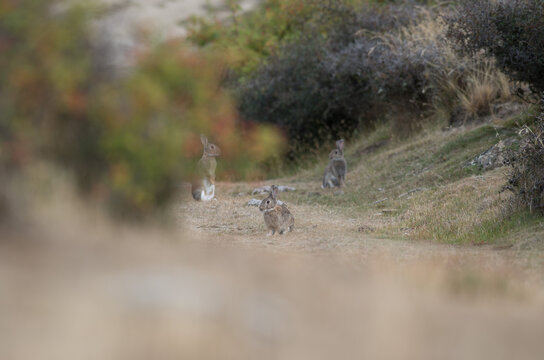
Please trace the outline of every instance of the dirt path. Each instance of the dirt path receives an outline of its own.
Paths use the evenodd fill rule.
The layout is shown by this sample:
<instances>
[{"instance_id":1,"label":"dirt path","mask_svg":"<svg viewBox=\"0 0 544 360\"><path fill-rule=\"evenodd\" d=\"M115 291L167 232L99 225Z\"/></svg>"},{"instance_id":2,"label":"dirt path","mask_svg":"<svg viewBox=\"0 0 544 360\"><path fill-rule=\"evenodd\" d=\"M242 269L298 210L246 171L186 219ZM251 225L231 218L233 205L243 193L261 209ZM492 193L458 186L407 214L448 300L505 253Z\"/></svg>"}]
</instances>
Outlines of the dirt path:
<instances>
[{"instance_id":1,"label":"dirt path","mask_svg":"<svg viewBox=\"0 0 544 360\"><path fill-rule=\"evenodd\" d=\"M262 215L255 206L247 206L247 202L252 198L264 198L264 196L232 195L235 184L218 184L216 200L209 202L196 202L187 197L180 207L187 228L192 232L211 239L215 242L250 248L263 248L274 252L345 256L356 258L363 262L386 258L395 263L409 263L432 262L447 264L469 265L490 272L516 268L515 274L525 277L531 274L536 275L536 280L540 282L541 259L525 252L491 246L461 246L442 244L426 241L377 238L359 230L361 224L369 224L369 219L359 218L356 214L348 216L325 206L315 206L288 204L291 211L295 216L295 229L291 234L267 236Z\"/></svg>"}]
</instances>

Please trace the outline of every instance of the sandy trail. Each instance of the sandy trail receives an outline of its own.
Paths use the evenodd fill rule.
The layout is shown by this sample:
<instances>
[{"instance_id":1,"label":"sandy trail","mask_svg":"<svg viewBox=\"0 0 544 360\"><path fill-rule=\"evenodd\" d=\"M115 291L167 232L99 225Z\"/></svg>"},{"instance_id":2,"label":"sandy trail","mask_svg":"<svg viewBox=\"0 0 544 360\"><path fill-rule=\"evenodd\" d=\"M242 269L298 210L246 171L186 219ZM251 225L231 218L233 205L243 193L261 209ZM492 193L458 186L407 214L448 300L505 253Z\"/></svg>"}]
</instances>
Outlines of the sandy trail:
<instances>
[{"instance_id":1,"label":"sandy trail","mask_svg":"<svg viewBox=\"0 0 544 360\"><path fill-rule=\"evenodd\" d=\"M295 229L291 234L267 236L263 218L256 207L246 205L249 199L256 198L261 199L265 196L233 195L233 188L240 184L218 184L217 199L211 202L195 202L187 195L179 209L184 219L183 223L189 232L212 239L212 241L250 248L258 248L280 253L294 253L349 257L364 263L378 258L401 264L409 263L433 262L463 266L472 266L490 271L501 271L507 268L516 267L515 274L521 274L525 277L531 274L535 275L534 280L540 282L541 257L527 252L491 246L463 246L442 244L429 241L420 241L377 238L359 230L361 225L370 223L372 219L363 219L356 215L348 216L326 206L315 206L288 204L291 211L295 216Z\"/></svg>"}]
</instances>

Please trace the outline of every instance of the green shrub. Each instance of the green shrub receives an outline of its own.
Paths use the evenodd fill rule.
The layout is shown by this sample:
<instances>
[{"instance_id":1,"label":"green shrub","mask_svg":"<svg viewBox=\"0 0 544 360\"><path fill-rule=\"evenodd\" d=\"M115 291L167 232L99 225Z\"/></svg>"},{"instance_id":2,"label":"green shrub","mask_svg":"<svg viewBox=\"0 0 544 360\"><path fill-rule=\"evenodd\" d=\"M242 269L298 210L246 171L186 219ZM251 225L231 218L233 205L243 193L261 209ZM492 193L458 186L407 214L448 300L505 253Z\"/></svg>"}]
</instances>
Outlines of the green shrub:
<instances>
[{"instance_id":1,"label":"green shrub","mask_svg":"<svg viewBox=\"0 0 544 360\"><path fill-rule=\"evenodd\" d=\"M295 152L301 152L309 148L320 148L321 141L338 137L340 133L356 126L358 121L346 122L364 115L363 110L368 103L365 79L363 74L358 76L348 73L334 73L325 67L329 64L317 59L324 59L327 55L320 41L309 39L295 45L285 47L280 56L269 59L266 65L260 67L251 78L237 86L238 100L241 112L244 118L261 122L276 124L285 129L290 142L290 149Z\"/></svg>"},{"instance_id":2,"label":"green shrub","mask_svg":"<svg viewBox=\"0 0 544 360\"><path fill-rule=\"evenodd\" d=\"M230 11L230 16L223 17L212 11L205 16L192 16L184 22L188 33L187 37L190 42L200 47L210 48L223 54L231 69L239 78L253 71L259 63L275 52L281 42L297 38L303 25L308 18L312 10L308 0L265 0L254 10L247 13L242 13L237 0L226 0L225 4Z\"/></svg>"}]
</instances>

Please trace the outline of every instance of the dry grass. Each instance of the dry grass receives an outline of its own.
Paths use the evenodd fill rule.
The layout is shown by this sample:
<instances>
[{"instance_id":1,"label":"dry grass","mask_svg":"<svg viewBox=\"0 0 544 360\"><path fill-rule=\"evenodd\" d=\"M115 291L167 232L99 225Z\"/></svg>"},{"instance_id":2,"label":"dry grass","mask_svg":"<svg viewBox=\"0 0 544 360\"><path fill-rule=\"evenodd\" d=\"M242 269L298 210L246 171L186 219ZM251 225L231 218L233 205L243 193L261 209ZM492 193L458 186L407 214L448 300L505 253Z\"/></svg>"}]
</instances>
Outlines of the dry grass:
<instances>
[{"instance_id":1,"label":"dry grass","mask_svg":"<svg viewBox=\"0 0 544 360\"><path fill-rule=\"evenodd\" d=\"M461 87L457 88L456 92L461 105L467 113L474 117L482 116L491 114L492 110L492 105L496 103L506 102L512 99L512 95L509 82L505 75L496 69L492 61L483 59L475 64L472 74L467 78L465 88ZM450 86L454 87L456 86L450 83Z\"/></svg>"},{"instance_id":2,"label":"dry grass","mask_svg":"<svg viewBox=\"0 0 544 360\"><path fill-rule=\"evenodd\" d=\"M440 111L444 108L449 111L459 104L468 114L475 117L490 114L493 104L511 100L512 96L510 80L495 65L494 61L481 56L471 59L460 56L450 47L450 43L445 38L445 25L437 13L427 10L421 10L422 20L413 25L400 29L398 33L386 35L382 39L393 50L401 44L413 49L419 49L419 55L423 56L428 49L439 49L440 56L435 58L432 63L427 64L429 68L430 84L437 93L433 106L436 111Z\"/></svg>"},{"instance_id":3,"label":"dry grass","mask_svg":"<svg viewBox=\"0 0 544 360\"><path fill-rule=\"evenodd\" d=\"M473 116L482 116L490 114L492 102L497 98L497 89L490 83L473 83L467 91L467 94L463 93L459 94L461 105L467 112Z\"/></svg>"},{"instance_id":4,"label":"dry grass","mask_svg":"<svg viewBox=\"0 0 544 360\"><path fill-rule=\"evenodd\" d=\"M501 196L500 192L506 181L507 177L504 173L504 169L498 169L489 173L462 179L442 187L428 191L422 194L416 194L410 200L409 209L402 215L403 219L401 226L407 229L413 239L433 239L439 241L457 242L462 243L469 242L475 244L489 241L492 234L481 234L487 224L499 225L504 219L506 212L504 206L508 193Z\"/></svg>"}]
</instances>

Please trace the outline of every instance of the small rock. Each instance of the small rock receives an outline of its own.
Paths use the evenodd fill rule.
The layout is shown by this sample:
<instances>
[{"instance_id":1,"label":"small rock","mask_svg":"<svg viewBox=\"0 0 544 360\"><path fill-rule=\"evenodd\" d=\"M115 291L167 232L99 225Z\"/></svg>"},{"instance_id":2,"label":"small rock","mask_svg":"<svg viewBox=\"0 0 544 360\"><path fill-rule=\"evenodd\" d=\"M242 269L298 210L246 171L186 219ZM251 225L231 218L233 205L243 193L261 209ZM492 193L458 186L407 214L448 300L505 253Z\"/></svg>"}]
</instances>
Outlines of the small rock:
<instances>
[{"instance_id":1,"label":"small rock","mask_svg":"<svg viewBox=\"0 0 544 360\"><path fill-rule=\"evenodd\" d=\"M421 188L416 188L402 194L398 196L398 198L402 198L406 196L411 195L412 193L424 191L427 189L423 187L419 187Z\"/></svg>"},{"instance_id":2,"label":"small rock","mask_svg":"<svg viewBox=\"0 0 544 360\"><path fill-rule=\"evenodd\" d=\"M343 190L339 190L335 192L334 191L334 195L343 195L344 193L344 191Z\"/></svg>"},{"instance_id":3,"label":"small rock","mask_svg":"<svg viewBox=\"0 0 544 360\"><path fill-rule=\"evenodd\" d=\"M514 144L517 140L514 138L509 138L504 140L500 140L499 142L488 149L465 164L465 167L472 166L477 166L485 171L493 169L505 165L506 156L505 158L507 148Z\"/></svg>"},{"instance_id":4,"label":"small rock","mask_svg":"<svg viewBox=\"0 0 544 360\"><path fill-rule=\"evenodd\" d=\"M251 199L247 202L247 206L259 206L262 200L251 198L253 199Z\"/></svg>"},{"instance_id":5,"label":"small rock","mask_svg":"<svg viewBox=\"0 0 544 360\"><path fill-rule=\"evenodd\" d=\"M278 187L279 191L279 192L290 191L296 191L296 188L295 187L285 186L280 186Z\"/></svg>"},{"instance_id":6,"label":"small rock","mask_svg":"<svg viewBox=\"0 0 544 360\"><path fill-rule=\"evenodd\" d=\"M388 200L388 198L384 198L373 202L372 205L378 204L383 202L387 200Z\"/></svg>"},{"instance_id":7,"label":"small rock","mask_svg":"<svg viewBox=\"0 0 544 360\"><path fill-rule=\"evenodd\" d=\"M258 195L269 194L271 190L269 186L264 186L266 187L256 188L254 189L251 194L254 195Z\"/></svg>"},{"instance_id":8,"label":"small rock","mask_svg":"<svg viewBox=\"0 0 544 360\"><path fill-rule=\"evenodd\" d=\"M315 197L320 196L321 196L321 193L317 192L309 192L307 195L311 197L312 196L317 196Z\"/></svg>"},{"instance_id":9,"label":"small rock","mask_svg":"<svg viewBox=\"0 0 544 360\"><path fill-rule=\"evenodd\" d=\"M252 198L247 202L246 206L259 206L262 201L263 200ZM280 205L280 206L284 204L284 202L278 199L277 204Z\"/></svg>"}]
</instances>

